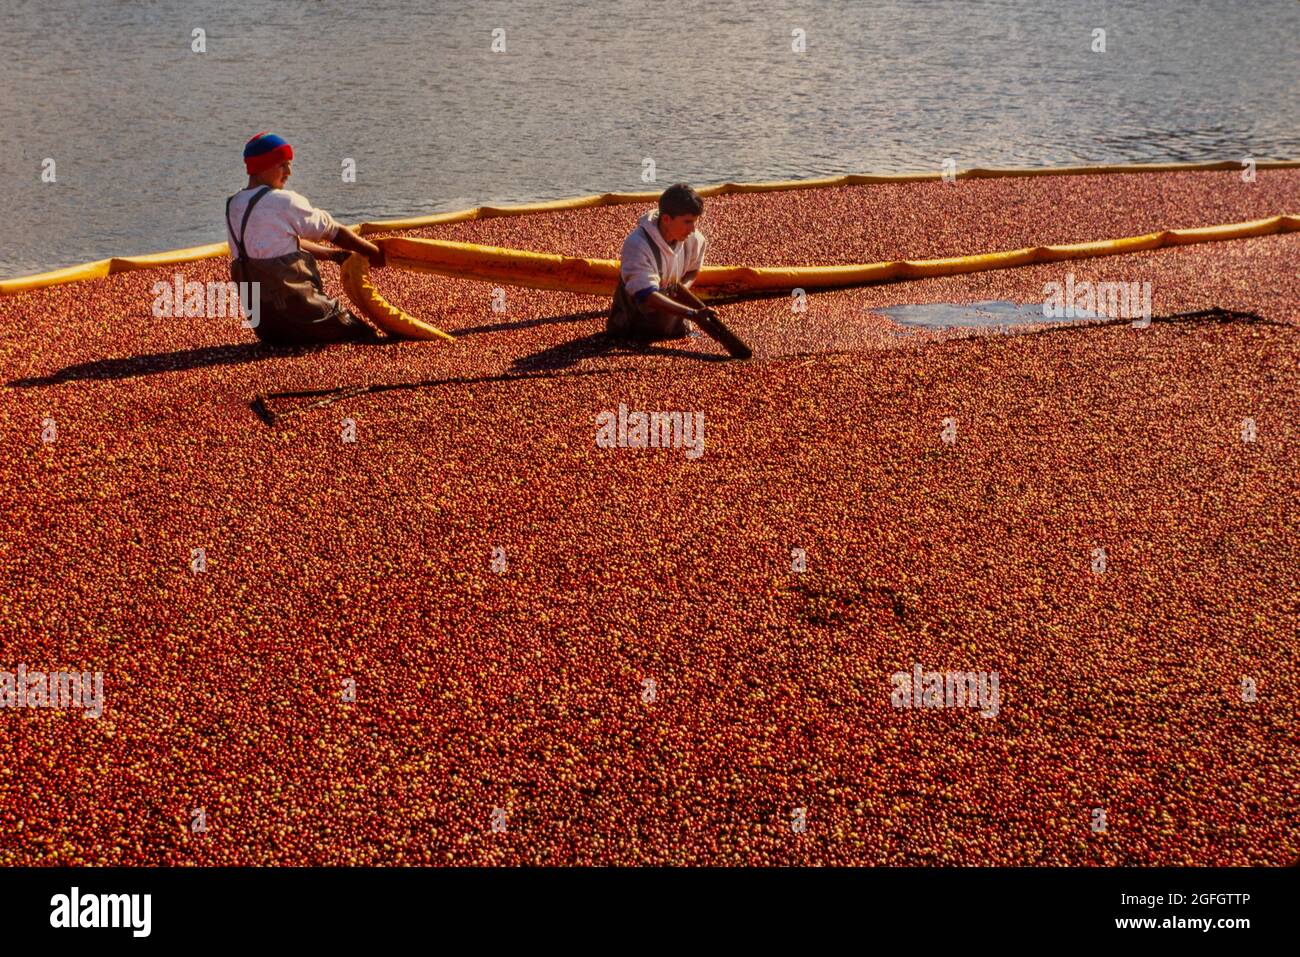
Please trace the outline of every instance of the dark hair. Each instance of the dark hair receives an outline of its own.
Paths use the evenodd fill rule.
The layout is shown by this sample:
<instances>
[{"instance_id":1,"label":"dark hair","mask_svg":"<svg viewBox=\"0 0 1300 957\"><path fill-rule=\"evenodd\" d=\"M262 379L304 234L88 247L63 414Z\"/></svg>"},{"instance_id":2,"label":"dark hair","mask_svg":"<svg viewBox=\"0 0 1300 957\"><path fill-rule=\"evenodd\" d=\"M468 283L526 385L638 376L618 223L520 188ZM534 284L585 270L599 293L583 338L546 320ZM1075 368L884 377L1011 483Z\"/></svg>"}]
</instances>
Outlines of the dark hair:
<instances>
[{"instance_id":1,"label":"dark hair","mask_svg":"<svg viewBox=\"0 0 1300 957\"><path fill-rule=\"evenodd\" d=\"M691 213L698 215L702 214L704 206L703 198L689 185L682 183L677 183L664 190L659 199L658 206L661 215L674 216L679 216Z\"/></svg>"}]
</instances>

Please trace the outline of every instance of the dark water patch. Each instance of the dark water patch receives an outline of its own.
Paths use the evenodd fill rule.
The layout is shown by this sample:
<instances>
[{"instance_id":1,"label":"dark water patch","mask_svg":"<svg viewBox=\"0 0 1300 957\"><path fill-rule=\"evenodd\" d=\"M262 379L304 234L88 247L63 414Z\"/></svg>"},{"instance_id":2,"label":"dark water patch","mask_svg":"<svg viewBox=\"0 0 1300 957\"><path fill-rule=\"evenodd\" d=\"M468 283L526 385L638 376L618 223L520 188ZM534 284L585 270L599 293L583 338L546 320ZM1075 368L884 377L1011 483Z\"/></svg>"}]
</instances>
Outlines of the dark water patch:
<instances>
[{"instance_id":1,"label":"dark water patch","mask_svg":"<svg viewBox=\"0 0 1300 957\"><path fill-rule=\"evenodd\" d=\"M1000 300L991 300L964 304L957 303L904 304L870 310L887 317L900 325L936 329L980 328L997 331L1003 328L1030 326L1034 325L1093 321L1108 317L1085 310L1072 310L1072 315L1065 318L1045 318L1043 302L1022 303Z\"/></svg>"}]
</instances>

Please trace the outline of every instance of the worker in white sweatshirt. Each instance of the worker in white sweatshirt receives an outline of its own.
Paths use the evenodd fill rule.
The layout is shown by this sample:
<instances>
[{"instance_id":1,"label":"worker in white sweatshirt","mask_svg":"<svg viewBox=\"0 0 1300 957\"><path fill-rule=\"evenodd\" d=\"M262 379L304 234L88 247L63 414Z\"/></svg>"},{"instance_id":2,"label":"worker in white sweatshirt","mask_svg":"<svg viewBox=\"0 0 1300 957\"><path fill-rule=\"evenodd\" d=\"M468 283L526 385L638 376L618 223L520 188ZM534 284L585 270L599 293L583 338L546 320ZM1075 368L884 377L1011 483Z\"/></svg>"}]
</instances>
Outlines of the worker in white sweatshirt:
<instances>
[{"instance_id":1,"label":"worker in white sweatshirt","mask_svg":"<svg viewBox=\"0 0 1300 957\"><path fill-rule=\"evenodd\" d=\"M703 199L687 184L676 184L665 190L658 199L658 210L647 212L624 242L620 259L620 279L609 316L607 331L610 335L628 338L653 339L678 338L690 333L684 320L697 318L703 309L699 302L685 293L703 265L706 238L696 228L696 222L703 212Z\"/></svg>"}]
</instances>

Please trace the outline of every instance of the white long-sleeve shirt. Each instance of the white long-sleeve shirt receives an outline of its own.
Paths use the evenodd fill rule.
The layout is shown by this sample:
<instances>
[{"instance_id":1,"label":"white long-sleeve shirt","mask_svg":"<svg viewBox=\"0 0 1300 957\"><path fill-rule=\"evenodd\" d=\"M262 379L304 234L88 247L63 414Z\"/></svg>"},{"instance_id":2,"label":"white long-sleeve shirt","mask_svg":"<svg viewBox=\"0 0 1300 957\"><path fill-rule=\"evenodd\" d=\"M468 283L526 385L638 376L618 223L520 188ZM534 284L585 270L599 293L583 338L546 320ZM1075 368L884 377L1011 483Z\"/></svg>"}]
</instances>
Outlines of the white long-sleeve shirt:
<instances>
[{"instance_id":1,"label":"white long-sleeve shirt","mask_svg":"<svg viewBox=\"0 0 1300 957\"><path fill-rule=\"evenodd\" d=\"M299 251L298 237L314 241L333 240L339 225L328 212L313 207L307 199L297 192L274 188L258 202L250 216L244 238L244 247L250 259L268 259ZM228 241L232 257L239 256L235 239L249 202L262 187L241 190L231 201L227 225Z\"/></svg>"},{"instance_id":2,"label":"white long-sleeve shirt","mask_svg":"<svg viewBox=\"0 0 1300 957\"><path fill-rule=\"evenodd\" d=\"M620 273L628 294L638 301L661 288L681 283L684 276L697 272L703 266L706 237L697 230L673 247L664 239L658 228L658 210L651 210L641 217L638 224L623 244L620 260ZM658 248L664 266L661 275L649 242Z\"/></svg>"}]
</instances>

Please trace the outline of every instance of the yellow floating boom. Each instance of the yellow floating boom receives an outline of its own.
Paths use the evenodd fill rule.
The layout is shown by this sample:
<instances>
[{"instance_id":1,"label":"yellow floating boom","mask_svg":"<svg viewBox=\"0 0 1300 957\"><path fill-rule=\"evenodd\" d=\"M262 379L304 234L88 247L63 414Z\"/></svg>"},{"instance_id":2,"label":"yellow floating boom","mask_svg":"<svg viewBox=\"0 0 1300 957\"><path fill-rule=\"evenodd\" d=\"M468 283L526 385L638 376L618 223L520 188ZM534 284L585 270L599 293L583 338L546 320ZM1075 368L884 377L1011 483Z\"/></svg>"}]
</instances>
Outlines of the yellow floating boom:
<instances>
[{"instance_id":1,"label":"yellow floating boom","mask_svg":"<svg viewBox=\"0 0 1300 957\"><path fill-rule=\"evenodd\" d=\"M393 335L416 339L441 339L454 342L454 337L390 304L377 291L370 280L368 260L363 256L353 252L340 268L343 287L352 303L378 326Z\"/></svg>"},{"instance_id":2,"label":"yellow floating boom","mask_svg":"<svg viewBox=\"0 0 1300 957\"><path fill-rule=\"evenodd\" d=\"M874 263L796 267L704 266L692 288L700 294L713 296L844 287L884 281L956 275L1032 264L1081 259L1205 242L1246 238L1300 230L1300 215L1281 215L1267 219L1205 227L1167 230L1131 237L1063 245L1036 246L1012 250L926 260L899 260ZM506 285L609 296L617 284L619 265L615 260L590 259L439 240L397 237L378 239L390 266Z\"/></svg>"},{"instance_id":3,"label":"yellow floating boom","mask_svg":"<svg viewBox=\"0 0 1300 957\"><path fill-rule=\"evenodd\" d=\"M8 280L0 280L0 295L11 295L50 286L96 278L133 270L186 263L229 255L227 243L212 244L151 254L105 259ZM652 203L659 197L657 192L609 193L512 206L487 206L414 218L364 222L356 227L362 235L506 216L525 215L563 210L633 203ZM1053 176L1242 170L1242 164L1234 160L1205 163L1132 164L1029 168L975 168L954 173L956 180L1032 176ZM697 190L706 197L731 194L939 180L944 176L940 172L900 174L855 174L810 179L718 184ZM1256 161L1255 170L1300 168L1300 160Z\"/></svg>"}]
</instances>

